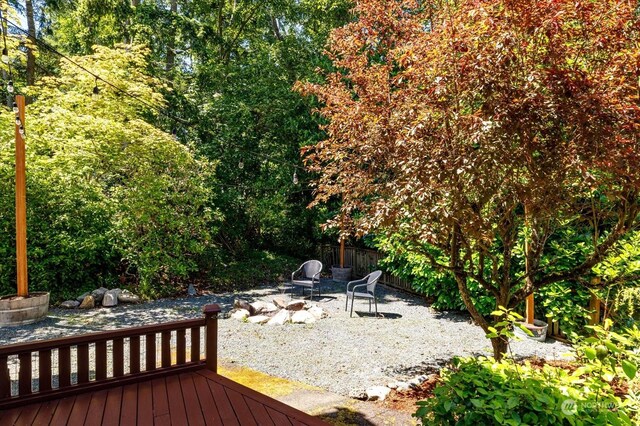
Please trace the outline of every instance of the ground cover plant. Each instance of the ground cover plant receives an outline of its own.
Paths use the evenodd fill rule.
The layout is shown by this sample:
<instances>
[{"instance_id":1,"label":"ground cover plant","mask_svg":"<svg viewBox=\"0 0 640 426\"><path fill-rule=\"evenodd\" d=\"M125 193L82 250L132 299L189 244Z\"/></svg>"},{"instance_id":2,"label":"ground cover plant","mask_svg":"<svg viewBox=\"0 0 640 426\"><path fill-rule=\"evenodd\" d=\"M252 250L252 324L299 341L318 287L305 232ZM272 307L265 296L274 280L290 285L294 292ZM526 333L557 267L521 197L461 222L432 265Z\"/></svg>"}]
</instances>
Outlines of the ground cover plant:
<instances>
[{"instance_id":1,"label":"ground cover plant","mask_svg":"<svg viewBox=\"0 0 640 426\"><path fill-rule=\"evenodd\" d=\"M572 361L550 362L538 359L517 361L510 357L497 361L491 358L454 358L451 366L441 371L439 379L429 398L419 402L415 415L425 424L511 424L552 425L556 424L579 425L628 425L637 424L640 410L640 381L638 377L640 330L634 326L619 333L611 331L612 320L606 319L603 326L590 326L594 336L583 339L576 347L576 359ZM500 332L502 337L513 338L512 329L518 316L502 308L497 314L509 325Z\"/></svg>"},{"instance_id":2,"label":"ground cover plant","mask_svg":"<svg viewBox=\"0 0 640 426\"><path fill-rule=\"evenodd\" d=\"M365 0L355 3L356 21L332 32L327 50L335 68L324 75L323 84L298 84L300 92L316 96L323 104L319 111L328 122L326 139L305 149L310 170L319 174L314 205L341 199L341 210L328 224L361 235L371 233L402 238L402 251L415 251L426 257L433 268L453 275L460 295L475 322L486 331L500 320L483 316L471 297L472 284L494 300L494 306L517 307L530 294L554 283L588 286L593 275L592 268L610 256L615 256L638 225L640 177L638 169L640 111L638 100L639 21L634 2L611 0L595 2L499 0L448 2L432 2ZM506 341L495 336L492 340L496 360L506 352ZM572 243L564 254L557 247ZM600 286L612 285L612 281L602 280Z\"/></svg>"}]
</instances>

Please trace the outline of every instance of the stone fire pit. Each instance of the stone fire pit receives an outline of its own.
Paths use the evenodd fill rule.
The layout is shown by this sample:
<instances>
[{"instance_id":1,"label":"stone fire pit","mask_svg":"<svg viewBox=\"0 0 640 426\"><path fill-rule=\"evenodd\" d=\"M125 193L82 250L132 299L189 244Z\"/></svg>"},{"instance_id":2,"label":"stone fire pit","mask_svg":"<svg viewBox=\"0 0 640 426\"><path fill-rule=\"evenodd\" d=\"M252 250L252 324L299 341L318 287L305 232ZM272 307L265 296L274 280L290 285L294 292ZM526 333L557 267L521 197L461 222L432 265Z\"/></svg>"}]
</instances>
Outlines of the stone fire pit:
<instances>
[{"instance_id":1,"label":"stone fire pit","mask_svg":"<svg viewBox=\"0 0 640 426\"><path fill-rule=\"evenodd\" d=\"M256 324L279 325L283 325L289 323L300 324L298 323L310 324L328 316L327 312L315 303L311 303L303 300L292 300L287 302L283 297L275 297L272 302L258 301L250 303L246 300L238 299L234 300L234 307L230 314L231 318Z\"/></svg>"}]
</instances>

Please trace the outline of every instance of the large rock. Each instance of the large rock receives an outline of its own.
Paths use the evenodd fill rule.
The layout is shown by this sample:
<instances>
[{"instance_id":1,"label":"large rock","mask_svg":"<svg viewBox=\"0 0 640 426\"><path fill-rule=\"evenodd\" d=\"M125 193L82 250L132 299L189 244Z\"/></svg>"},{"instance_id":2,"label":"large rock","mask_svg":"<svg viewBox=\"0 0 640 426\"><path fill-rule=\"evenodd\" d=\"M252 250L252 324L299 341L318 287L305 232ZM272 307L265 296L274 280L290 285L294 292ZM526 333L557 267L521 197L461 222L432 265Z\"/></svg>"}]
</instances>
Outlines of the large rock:
<instances>
[{"instance_id":1,"label":"large rock","mask_svg":"<svg viewBox=\"0 0 640 426\"><path fill-rule=\"evenodd\" d=\"M294 300L287 303L286 308L288 310L293 311L297 311L302 310L305 306L305 302L301 300Z\"/></svg>"},{"instance_id":2,"label":"large rock","mask_svg":"<svg viewBox=\"0 0 640 426\"><path fill-rule=\"evenodd\" d=\"M278 311L279 308L274 304L269 302L267 302L266 304L265 302L264 312L270 313Z\"/></svg>"},{"instance_id":3,"label":"large rock","mask_svg":"<svg viewBox=\"0 0 640 426\"><path fill-rule=\"evenodd\" d=\"M250 314L248 310L244 309L237 309L231 314L231 318L239 320L244 320L250 316Z\"/></svg>"},{"instance_id":4,"label":"large rock","mask_svg":"<svg viewBox=\"0 0 640 426\"><path fill-rule=\"evenodd\" d=\"M314 316L316 320L319 320L328 316L328 314L325 310L320 307L316 305L312 305L307 311Z\"/></svg>"},{"instance_id":5,"label":"large rock","mask_svg":"<svg viewBox=\"0 0 640 426\"><path fill-rule=\"evenodd\" d=\"M61 308L69 309L73 309L78 307L80 304L81 303L76 300L69 300L62 302L60 305Z\"/></svg>"},{"instance_id":6,"label":"large rock","mask_svg":"<svg viewBox=\"0 0 640 426\"><path fill-rule=\"evenodd\" d=\"M267 323L267 325L282 325L290 321L290 313L287 309L282 309L270 319Z\"/></svg>"},{"instance_id":7,"label":"large rock","mask_svg":"<svg viewBox=\"0 0 640 426\"><path fill-rule=\"evenodd\" d=\"M236 309L242 309L247 310L250 314L251 315L255 315L256 313L254 307L248 302L244 300L240 299L236 299L235 298L233 307Z\"/></svg>"},{"instance_id":8,"label":"large rock","mask_svg":"<svg viewBox=\"0 0 640 426\"><path fill-rule=\"evenodd\" d=\"M275 297L273 300L273 304L277 306L278 308L285 309L287 305L287 302L286 302L284 297L282 297L278 296L280 297Z\"/></svg>"},{"instance_id":9,"label":"large rock","mask_svg":"<svg viewBox=\"0 0 640 426\"><path fill-rule=\"evenodd\" d=\"M374 386L366 389L367 400L374 401L378 400L382 401L387 397L391 390L391 389L385 386Z\"/></svg>"},{"instance_id":10,"label":"large rock","mask_svg":"<svg viewBox=\"0 0 640 426\"><path fill-rule=\"evenodd\" d=\"M252 316L246 319L250 323L258 324L262 324L267 323L270 319L270 317L263 315L255 315L257 316Z\"/></svg>"},{"instance_id":11,"label":"large rock","mask_svg":"<svg viewBox=\"0 0 640 426\"><path fill-rule=\"evenodd\" d=\"M266 303L262 301L257 301L250 303L250 305L253 308L254 312L256 315L266 311Z\"/></svg>"},{"instance_id":12,"label":"large rock","mask_svg":"<svg viewBox=\"0 0 640 426\"><path fill-rule=\"evenodd\" d=\"M113 289L108 291L104 294L104 296L102 301L102 305L105 307L110 307L117 306L118 302L118 298L121 292L123 291L120 289Z\"/></svg>"},{"instance_id":13,"label":"large rock","mask_svg":"<svg viewBox=\"0 0 640 426\"><path fill-rule=\"evenodd\" d=\"M101 287L91 292L91 295L94 299L95 303L101 303L108 289L103 287Z\"/></svg>"},{"instance_id":14,"label":"large rock","mask_svg":"<svg viewBox=\"0 0 640 426\"><path fill-rule=\"evenodd\" d=\"M84 293L75 299L78 301L78 303L82 303L85 297L91 294L90 292L86 292Z\"/></svg>"},{"instance_id":15,"label":"large rock","mask_svg":"<svg viewBox=\"0 0 640 426\"><path fill-rule=\"evenodd\" d=\"M89 295L85 297L83 301L80 305L79 308L83 309L87 309L94 308L95 306L95 300L93 296L91 295Z\"/></svg>"},{"instance_id":16,"label":"large rock","mask_svg":"<svg viewBox=\"0 0 640 426\"><path fill-rule=\"evenodd\" d=\"M294 323L303 323L308 324L313 323L317 320L316 319L312 314L305 310L301 310L299 311L295 311L291 317L291 322Z\"/></svg>"},{"instance_id":17,"label":"large rock","mask_svg":"<svg viewBox=\"0 0 640 426\"><path fill-rule=\"evenodd\" d=\"M197 295L197 292L193 284L189 284L187 292L188 296L192 297Z\"/></svg>"},{"instance_id":18,"label":"large rock","mask_svg":"<svg viewBox=\"0 0 640 426\"><path fill-rule=\"evenodd\" d=\"M118 296L118 301L121 303L139 303L140 301L140 297L134 294L127 290L123 290Z\"/></svg>"}]
</instances>

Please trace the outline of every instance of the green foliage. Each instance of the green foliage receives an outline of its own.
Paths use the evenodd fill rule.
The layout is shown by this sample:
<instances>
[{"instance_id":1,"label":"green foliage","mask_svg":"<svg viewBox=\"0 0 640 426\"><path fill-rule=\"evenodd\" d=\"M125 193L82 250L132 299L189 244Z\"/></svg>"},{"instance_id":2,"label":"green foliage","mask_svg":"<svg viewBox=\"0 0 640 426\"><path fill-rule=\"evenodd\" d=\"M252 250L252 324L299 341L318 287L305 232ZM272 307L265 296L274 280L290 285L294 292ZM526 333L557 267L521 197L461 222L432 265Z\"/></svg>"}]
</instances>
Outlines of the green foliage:
<instances>
[{"instance_id":1,"label":"green foliage","mask_svg":"<svg viewBox=\"0 0 640 426\"><path fill-rule=\"evenodd\" d=\"M243 290L257 285L268 284L281 281L290 277L291 272L299 267L300 260L295 258L266 251L253 251L247 253L246 256L240 259L234 259L227 263L223 263L220 268L212 271L211 278L211 290L216 291Z\"/></svg>"},{"instance_id":2,"label":"green foliage","mask_svg":"<svg viewBox=\"0 0 640 426\"><path fill-rule=\"evenodd\" d=\"M138 284L142 293L151 297L175 293L180 280L197 270L199 257L213 247L211 237L220 218L212 207L213 164L196 157L193 151L145 120L152 117L154 112L109 87L103 87L98 101L90 98L95 80L63 61L59 76L43 78L30 92L34 99L27 111L27 165L30 284L31 290L50 290L55 299L72 296L87 288L126 283ZM138 46L125 46L114 49L97 47L94 54L73 59L154 107L165 105L159 90L164 87L159 81L145 74L148 51ZM2 187L0 195L0 253L5 260L0 267L0 290L12 293L14 286L12 250L14 246L12 209L13 191L11 185L13 170L12 113L4 112L2 116L2 149L0 153L0 168Z\"/></svg>"},{"instance_id":3,"label":"green foliage","mask_svg":"<svg viewBox=\"0 0 640 426\"><path fill-rule=\"evenodd\" d=\"M419 407L415 414L424 424L457 425L495 424L506 425L632 425L636 421L640 401L616 395L612 386L596 374L581 370L579 373L548 365L539 368L527 362L519 365L509 358L499 362L485 358L456 358L451 369L442 370L442 382L434 389L434 397L418 403Z\"/></svg>"},{"instance_id":4,"label":"green foliage","mask_svg":"<svg viewBox=\"0 0 640 426\"><path fill-rule=\"evenodd\" d=\"M579 335L585 333L585 327L588 323L591 317L591 313L589 309L589 303L591 296L591 292L586 288L578 283L574 283L558 282L542 288L535 294L536 314L539 318L547 317L549 322L552 320L559 321L562 332L568 336L573 340Z\"/></svg>"},{"instance_id":5,"label":"green foliage","mask_svg":"<svg viewBox=\"0 0 640 426\"><path fill-rule=\"evenodd\" d=\"M466 309L459 292L455 279L452 274L432 267L430 261L422 250L412 250L410 245L399 236L386 237L380 236L375 239L374 246L385 253L385 257L379 261L379 265L394 275L410 282L414 290L426 296L431 302L432 307L439 310L462 310ZM495 303L491 297L487 296L477 283L471 280L469 284L472 299L481 314L488 315L495 307ZM431 255L444 259L440 251L430 247Z\"/></svg>"},{"instance_id":6,"label":"green foliage","mask_svg":"<svg viewBox=\"0 0 640 426\"><path fill-rule=\"evenodd\" d=\"M595 335L585 339L576 347L577 362L560 365L545 364L541 367L528 361L521 365L509 357L497 362L489 358L455 358L452 368L441 371L442 382L434 389L434 397L418 403L419 407L414 415L425 424L462 425L488 424L521 425L627 425L638 424L640 403L637 392L640 388L637 373L640 357L638 346L640 342L640 330L636 327L630 328L621 333L616 333L609 330L612 324L608 319L604 327L596 326L591 328ZM508 339L513 337L512 329L522 317L503 307L491 314L501 319L486 337L490 338L503 337Z\"/></svg>"},{"instance_id":7,"label":"green foliage","mask_svg":"<svg viewBox=\"0 0 640 426\"><path fill-rule=\"evenodd\" d=\"M640 354L638 344L640 340L640 330L635 326L624 330L620 333L611 331L612 321L606 318L604 326L589 326L595 335L584 339L576 347L577 358L585 364L577 372L587 374L596 374L606 382L610 382L615 379L622 380L626 379L631 380L635 379L640 361Z\"/></svg>"}]
</instances>

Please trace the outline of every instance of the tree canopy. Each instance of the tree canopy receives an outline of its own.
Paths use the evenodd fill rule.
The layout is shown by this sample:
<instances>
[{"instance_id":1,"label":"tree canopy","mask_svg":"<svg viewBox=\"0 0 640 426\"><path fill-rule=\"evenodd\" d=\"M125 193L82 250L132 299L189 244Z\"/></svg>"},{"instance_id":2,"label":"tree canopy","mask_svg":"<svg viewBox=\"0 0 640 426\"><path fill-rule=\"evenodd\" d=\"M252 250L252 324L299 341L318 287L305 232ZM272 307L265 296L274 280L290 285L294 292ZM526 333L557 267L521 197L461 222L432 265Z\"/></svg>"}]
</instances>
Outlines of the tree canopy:
<instances>
[{"instance_id":1,"label":"tree canopy","mask_svg":"<svg viewBox=\"0 0 640 426\"><path fill-rule=\"evenodd\" d=\"M638 168L640 117L639 91L640 61L638 16L633 2L614 0L595 2L498 0L443 2L361 0L355 8L357 20L332 32L327 49L336 70L326 74L324 84L299 84L299 91L317 96L324 105L319 111L328 121L326 139L307 148L310 170L319 174L314 205L340 197L343 209L328 225L343 225L346 216L351 230L360 236L369 233L401 235L405 249L421 251L434 266L453 274L466 307L487 333L491 324L475 307L469 293L470 282L475 282L502 307L514 308L535 290L548 284L587 275L638 225L640 174ZM570 260L545 257L569 230L589 236L584 254ZM495 356L505 352L504 342L494 338Z\"/></svg>"}]
</instances>

